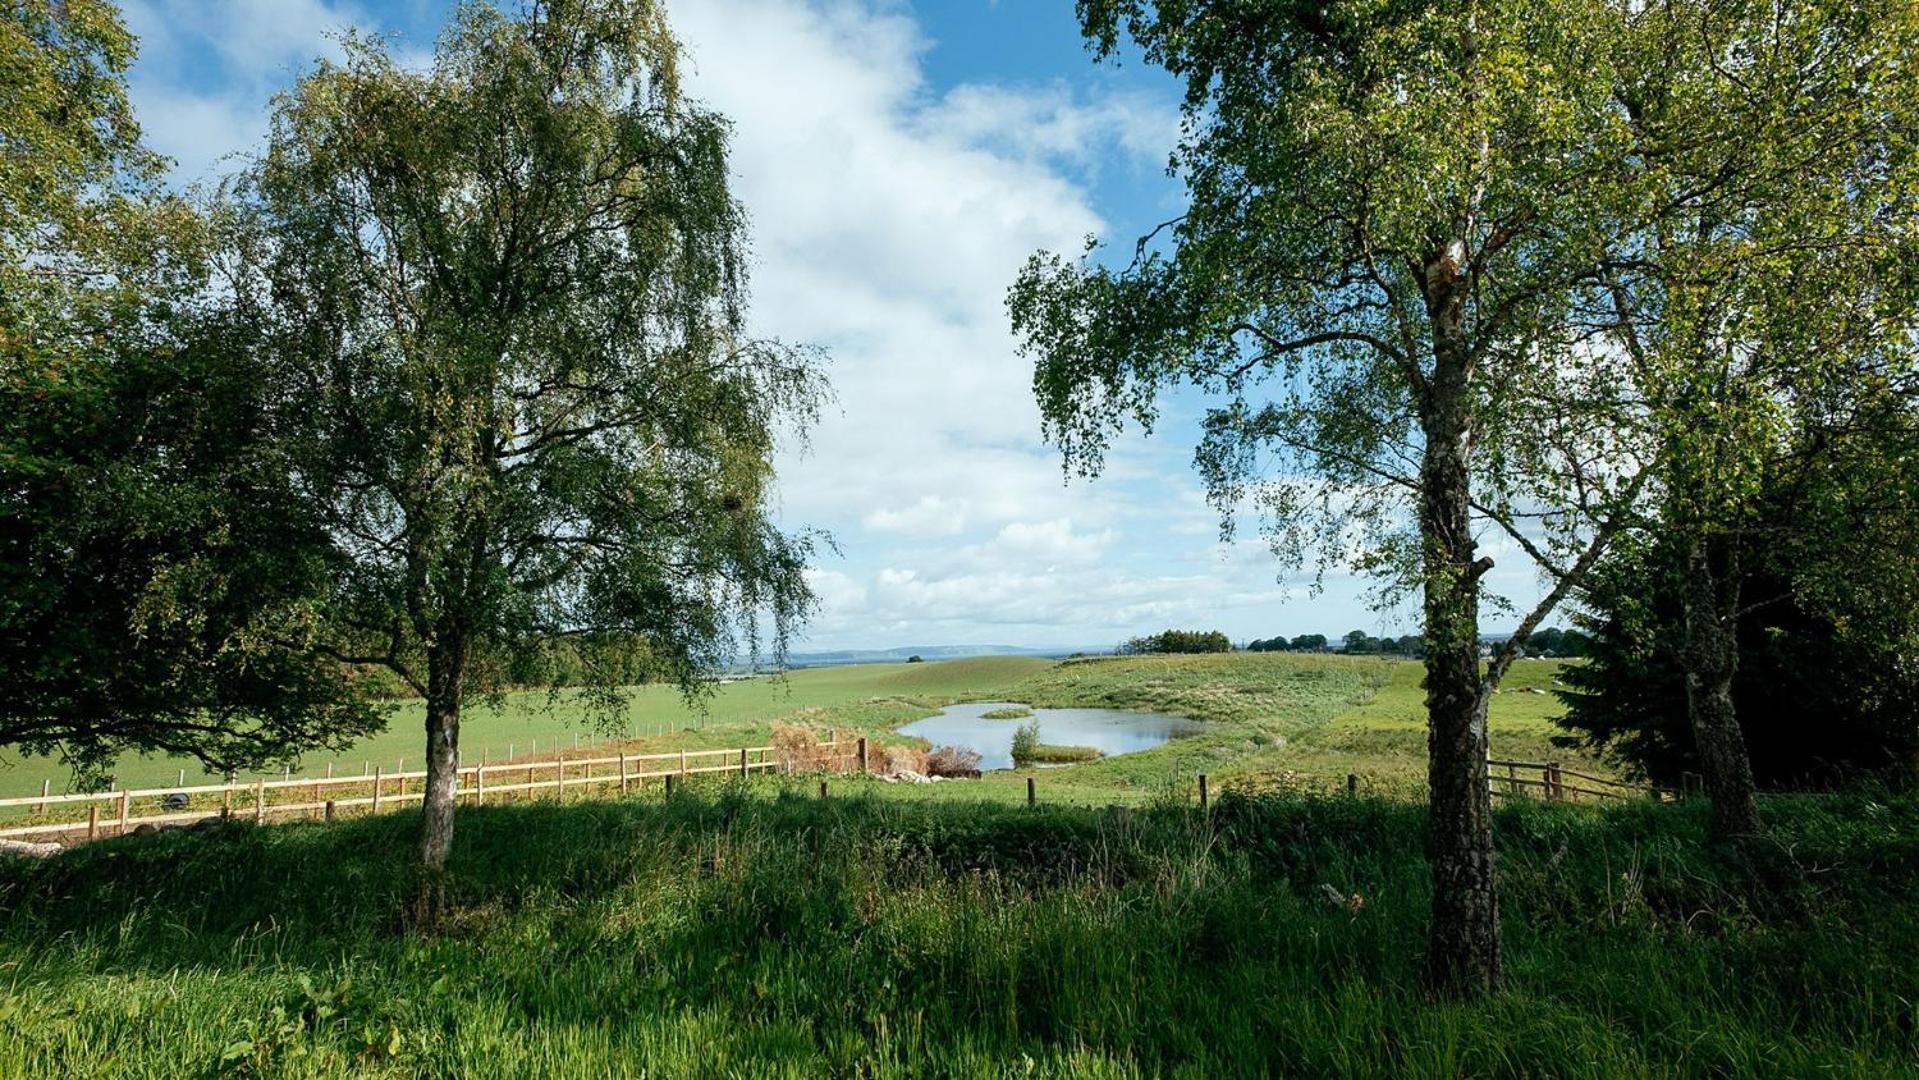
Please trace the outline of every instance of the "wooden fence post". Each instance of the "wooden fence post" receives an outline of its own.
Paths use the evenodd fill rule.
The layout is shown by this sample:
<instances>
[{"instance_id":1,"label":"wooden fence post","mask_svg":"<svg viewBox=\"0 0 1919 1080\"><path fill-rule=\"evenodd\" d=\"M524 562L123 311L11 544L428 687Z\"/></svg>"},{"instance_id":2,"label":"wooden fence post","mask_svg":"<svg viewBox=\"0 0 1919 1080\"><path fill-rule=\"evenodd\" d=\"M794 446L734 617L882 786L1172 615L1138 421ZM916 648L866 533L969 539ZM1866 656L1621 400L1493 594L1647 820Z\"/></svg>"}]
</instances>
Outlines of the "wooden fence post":
<instances>
[{"instance_id":1,"label":"wooden fence post","mask_svg":"<svg viewBox=\"0 0 1919 1080\"><path fill-rule=\"evenodd\" d=\"M128 832L130 813L130 794L126 789L122 789L119 800L118 821L118 835L124 835Z\"/></svg>"},{"instance_id":2,"label":"wooden fence post","mask_svg":"<svg viewBox=\"0 0 1919 1080\"><path fill-rule=\"evenodd\" d=\"M1557 761L1547 762L1546 777L1548 794L1551 801L1563 801L1564 797L1560 767Z\"/></svg>"},{"instance_id":3,"label":"wooden fence post","mask_svg":"<svg viewBox=\"0 0 1919 1080\"><path fill-rule=\"evenodd\" d=\"M629 793L628 766L626 754L622 751L619 755L620 785L620 791L623 796Z\"/></svg>"},{"instance_id":4,"label":"wooden fence post","mask_svg":"<svg viewBox=\"0 0 1919 1080\"><path fill-rule=\"evenodd\" d=\"M47 803L50 793L50 779L43 779L41 795L41 801L36 807L34 812L36 816L45 814L47 810Z\"/></svg>"},{"instance_id":5,"label":"wooden fence post","mask_svg":"<svg viewBox=\"0 0 1919 1080\"><path fill-rule=\"evenodd\" d=\"M99 803L89 804L88 827L87 835L89 840L97 839L99 831Z\"/></svg>"},{"instance_id":6,"label":"wooden fence post","mask_svg":"<svg viewBox=\"0 0 1919 1080\"><path fill-rule=\"evenodd\" d=\"M819 795L822 800L828 799L828 783L823 779L819 784Z\"/></svg>"},{"instance_id":7,"label":"wooden fence post","mask_svg":"<svg viewBox=\"0 0 1919 1080\"><path fill-rule=\"evenodd\" d=\"M324 808L324 821L331 824L335 819L335 801L330 799L325 801Z\"/></svg>"},{"instance_id":8,"label":"wooden fence post","mask_svg":"<svg viewBox=\"0 0 1919 1080\"><path fill-rule=\"evenodd\" d=\"M868 742L866 737L862 736L858 738L857 751L859 769L862 774L870 773L869 764Z\"/></svg>"},{"instance_id":9,"label":"wooden fence post","mask_svg":"<svg viewBox=\"0 0 1919 1080\"><path fill-rule=\"evenodd\" d=\"M1347 778L1346 789L1348 796L1356 796L1358 785L1358 778L1356 774L1349 773Z\"/></svg>"},{"instance_id":10,"label":"wooden fence post","mask_svg":"<svg viewBox=\"0 0 1919 1080\"><path fill-rule=\"evenodd\" d=\"M664 794L667 799L671 799L675 791L675 774L669 772L664 775Z\"/></svg>"},{"instance_id":11,"label":"wooden fence post","mask_svg":"<svg viewBox=\"0 0 1919 1080\"><path fill-rule=\"evenodd\" d=\"M232 813L235 775L230 771L226 778L226 782L222 796L222 818L230 818Z\"/></svg>"},{"instance_id":12,"label":"wooden fence post","mask_svg":"<svg viewBox=\"0 0 1919 1080\"><path fill-rule=\"evenodd\" d=\"M565 773L565 765L564 758L556 759L556 801L563 803L566 778Z\"/></svg>"},{"instance_id":13,"label":"wooden fence post","mask_svg":"<svg viewBox=\"0 0 1919 1080\"><path fill-rule=\"evenodd\" d=\"M484 774L485 764L476 767L475 778L475 799L476 805L484 805Z\"/></svg>"},{"instance_id":14,"label":"wooden fence post","mask_svg":"<svg viewBox=\"0 0 1919 1080\"><path fill-rule=\"evenodd\" d=\"M1204 812L1209 806L1209 801L1208 782L1206 774L1198 774L1199 799L1200 807Z\"/></svg>"},{"instance_id":15,"label":"wooden fence post","mask_svg":"<svg viewBox=\"0 0 1919 1080\"><path fill-rule=\"evenodd\" d=\"M256 779L255 792L255 824L263 823L265 819L265 813L266 799L264 786L265 780L263 776Z\"/></svg>"},{"instance_id":16,"label":"wooden fence post","mask_svg":"<svg viewBox=\"0 0 1919 1080\"><path fill-rule=\"evenodd\" d=\"M1029 808L1036 806L1036 796L1035 779L1030 776L1026 778L1026 787L1027 801Z\"/></svg>"},{"instance_id":17,"label":"wooden fence post","mask_svg":"<svg viewBox=\"0 0 1919 1080\"><path fill-rule=\"evenodd\" d=\"M372 813L377 814L381 812L382 788L382 768L376 767L373 773L372 808Z\"/></svg>"},{"instance_id":18,"label":"wooden fence post","mask_svg":"<svg viewBox=\"0 0 1919 1080\"><path fill-rule=\"evenodd\" d=\"M748 775L748 748L742 747L740 751L740 775L743 781Z\"/></svg>"},{"instance_id":19,"label":"wooden fence post","mask_svg":"<svg viewBox=\"0 0 1919 1080\"><path fill-rule=\"evenodd\" d=\"M1507 767L1508 779L1508 791L1509 795L1516 796L1520 794L1520 786L1517 782L1516 765L1512 763L1508 763Z\"/></svg>"},{"instance_id":20,"label":"wooden fence post","mask_svg":"<svg viewBox=\"0 0 1919 1080\"><path fill-rule=\"evenodd\" d=\"M682 777L686 776L688 771L686 750L682 748L679 753L679 757L680 773Z\"/></svg>"}]
</instances>

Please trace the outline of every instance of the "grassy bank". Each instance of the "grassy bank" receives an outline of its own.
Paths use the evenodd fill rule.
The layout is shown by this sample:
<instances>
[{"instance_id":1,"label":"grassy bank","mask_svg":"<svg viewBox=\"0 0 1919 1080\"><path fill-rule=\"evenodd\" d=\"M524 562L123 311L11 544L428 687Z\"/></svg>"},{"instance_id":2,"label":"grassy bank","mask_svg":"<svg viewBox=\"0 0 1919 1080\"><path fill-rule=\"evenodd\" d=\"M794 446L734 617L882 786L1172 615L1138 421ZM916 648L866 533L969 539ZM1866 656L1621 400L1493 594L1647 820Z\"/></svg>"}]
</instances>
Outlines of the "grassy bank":
<instances>
[{"instance_id":1,"label":"grassy bank","mask_svg":"<svg viewBox=\"0 0 1919 1080\"><path fill-rule=\"evenodd\" d=\"M448 919L430 933L408 925L416 885L405 868L417 817L134 837L0 870L0 1075L565 1076L1355 1074L1423 1075L1909 1075L1919 999L1919 804L1860 796L1769 800L1770 837L1741 862L1705 846L1703 807L1638 805L1604 811L1538 804L1503 809L1497 821L1512 990L1488 1003L1435 1002L1416 989L1427 893L1420 808L1395 799L1224 798L1210 821L1186 810L1037 810L734 791L716 783L685 799L494 807L462 812Z\"/></svg>"}]
</instances>

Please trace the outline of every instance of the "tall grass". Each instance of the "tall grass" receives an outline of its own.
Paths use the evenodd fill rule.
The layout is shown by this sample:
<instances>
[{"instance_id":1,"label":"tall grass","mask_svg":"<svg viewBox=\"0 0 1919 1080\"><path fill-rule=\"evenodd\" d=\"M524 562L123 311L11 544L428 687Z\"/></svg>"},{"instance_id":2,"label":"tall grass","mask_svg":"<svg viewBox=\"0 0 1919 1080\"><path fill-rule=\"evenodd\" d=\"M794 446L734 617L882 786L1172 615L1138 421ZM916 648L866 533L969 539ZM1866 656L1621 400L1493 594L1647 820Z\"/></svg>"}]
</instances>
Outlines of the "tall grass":
<instances>
[{"instance_id":1,"label":"tall grass","mask_svg":"<svg viewBox=\"0 0 1919 1080\"><path fill-rule=\"evenodd\" d=\"M431 929L410 925L412 813L350 822L127 837L36 864L0 865L0 1075L582 1076L625 1075L1424 1075L1906 1074L1915 1059L1919 993L1919 802L1869 794L1769 801L1772 836L1741 855L1705 847L1701 807L1644 805L1595 810L1540 804L1505 808L1497 820L1512 987L1503 997L1471 1004L1430 999L1417 988L1428 887L1419 807L1374 799L1222 798L1210 818L1173 806L1121 812L805 797L796 789L769 799L715 783L673 800L491 806L462 813L447 918Z\"/></svg>"}]
</instances>

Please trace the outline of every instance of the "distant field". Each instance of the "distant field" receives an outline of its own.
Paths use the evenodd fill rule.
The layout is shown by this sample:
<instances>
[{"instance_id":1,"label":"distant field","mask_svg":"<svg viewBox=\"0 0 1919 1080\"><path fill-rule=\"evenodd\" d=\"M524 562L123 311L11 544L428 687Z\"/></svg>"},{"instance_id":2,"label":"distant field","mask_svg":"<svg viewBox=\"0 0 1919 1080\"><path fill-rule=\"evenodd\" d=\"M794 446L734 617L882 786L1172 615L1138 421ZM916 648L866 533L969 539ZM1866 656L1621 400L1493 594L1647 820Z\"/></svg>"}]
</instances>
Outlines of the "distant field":
<instances>
[{"instance_id":1,"label":"distant field","mask_svg":"<svg viewBox=\"0 0 1919 1080\"><path fill-rule=\"evenodd\" d=\"M700 706L689 706L674 690L660 685L635 688L622 721L610 730L588 726L577 701L552 701L544 691L510 694L503 710L471 705L463 716L461 746L469 760L501 760L510 748L519 756L597 739L622 738L673 749L736 745L765 738L772 720L798 713L816 719L829 709L843 722L878 727L919 717L956 698L988 694L1052 664L1049 660L1020 657L991 657L918 664L879 664L797 670L782 678L767 677L720 685ZM357 772L364 766L394 770L403 759L418 769L424 742L422 705L416 701L398 705L385 730L340 753L311 753L296 766L295 773L322 774L331 761L340 772ZM54 791L64 790L68 775L56 762L7 754L0 758L0 796L37 795L43 779L51 779ZM194 761L162 757L124 759L115 778L131 787L173 785L184 768L188 783L216 783Z\"/></svg>"},{"instance_id":2,"label":"distant field","mask_svg":"<svg viewBox=\"0 0 1919 1080\"><path fill-rule=\"evenodd\" d=\"M1237 653L1224 655L1101 657L1062 661L1016 657L814 668L723 685L694 707L667 686L636 687L621 719L611 729L589 725L578 702L537 692L509 694L502 709L472 705L463 718L461 746L468 762L540 756L612 739L635 751L716 748L763 743L774 721L860 731L877 742L901 741L890 729L959 700L1013 700L1041 707L1103 707L1167 713L1205 722L1204 731L1148 751L1035 773L1052 801L1085 805L1138 804L1161 798L1189 798L1200 772L1222 787L1332 790L1356 773L1368 790L1416 796L1423 790L1426 748L1420 664L1376 657ZM1515 664L1490 712L1494 754L1600 766L1551 747L1552 719L1563 707L1549 692L1560 662L1531 660ZM294 775L350 774L366 769L419 768L423 717L418 701L397 705L386 729L339 754L309 754ZM884 797L1024 801L1026 772L1002 771L965 784L884 789ZM192 762L156 757L125 760L116 778L130 787L173 785L184 768L188 784L217 782ZM0 793L17 796L37 794L43 777L63 791L67 774L41 758L0 767Z\"/></svg>"}]
</instances>

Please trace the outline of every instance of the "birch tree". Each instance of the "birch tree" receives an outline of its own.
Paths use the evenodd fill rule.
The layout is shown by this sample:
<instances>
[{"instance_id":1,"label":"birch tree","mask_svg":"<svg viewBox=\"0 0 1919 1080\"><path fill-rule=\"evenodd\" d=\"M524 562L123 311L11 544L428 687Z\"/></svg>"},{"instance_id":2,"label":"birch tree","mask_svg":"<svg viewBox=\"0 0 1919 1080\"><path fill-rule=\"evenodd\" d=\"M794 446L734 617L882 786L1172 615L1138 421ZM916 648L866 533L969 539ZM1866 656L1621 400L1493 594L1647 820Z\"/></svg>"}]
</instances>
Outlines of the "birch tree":
<instances>
[{"instance_id":1,"label":"birch tree","mask_svg":"<svg viewBox=\"0 0 1919 1080\"><path fill-rule=\"evenodd\" d=\"M349 38L341 62L320 64L277 101L267 151L237 190L253 228L235 258L236 295L264 328L305 501L347 563L319 619L318 648L342 662L385 666L426 700L426 785L420 858L434 872L449 858L462 703L497 686L500 657L556 638L643 644L654 676L694 689L702 673L760 639L763 618L776 653L811 603L802 575L812 539L774 524L772 460L779 438L803 433L823 392L812 354L747 332L744 215L728 191L726 121L681 95L678 46L653 0L544 0L510 16L479 2L454 11L428 72L404 69L377 40Z\"/></svg>"}]
</instances>

